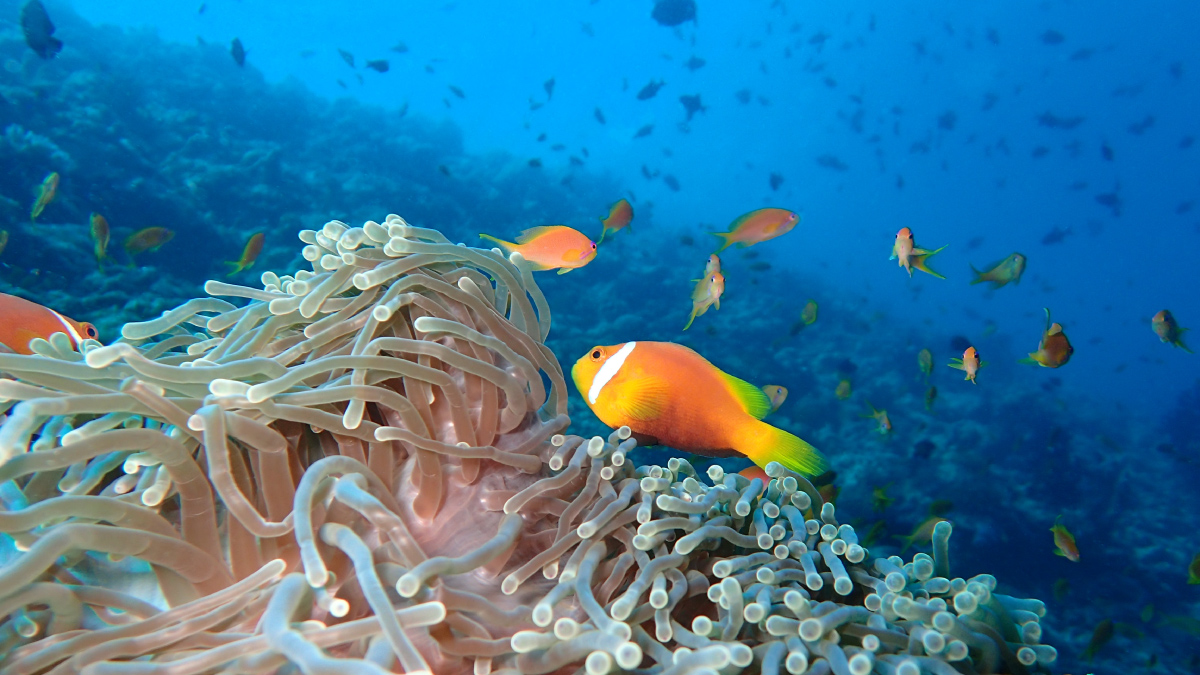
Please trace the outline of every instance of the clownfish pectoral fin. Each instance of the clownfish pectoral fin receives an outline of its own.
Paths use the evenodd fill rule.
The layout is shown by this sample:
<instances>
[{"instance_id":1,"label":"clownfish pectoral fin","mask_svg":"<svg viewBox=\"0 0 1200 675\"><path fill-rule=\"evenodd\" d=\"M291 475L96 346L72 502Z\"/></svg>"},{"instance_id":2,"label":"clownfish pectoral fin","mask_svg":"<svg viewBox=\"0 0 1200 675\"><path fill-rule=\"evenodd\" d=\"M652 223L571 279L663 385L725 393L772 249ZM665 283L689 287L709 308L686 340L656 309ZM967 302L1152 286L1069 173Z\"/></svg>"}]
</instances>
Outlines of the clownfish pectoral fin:
<instances>
[{"instance_id":1,"label":"clownfish pectoral fin","mask_svg":"<svg viewBox=\"0 0 1200 675\"><path fill-rule=\"evenodd\" d=\"M637 421L648 421L656 419L662 415L670 392L670 387L666 380L652 376L646 376L624 383L621 389L620 395L615 397L613 406L622 416Z\"/></svg>"},{"instance_id":2,"label":"clownfish pectoral fin","mask_svg":"<svg viewBox=\"0 0 1200 675\"><path fill-rule=\"evenodd\" d=\"M741 405L744 411L753 417L760 420L771 412L771 400L762 389L729 374L720 371L721 378L725 381L731 392Z\"/></svg>"}]
</instances>

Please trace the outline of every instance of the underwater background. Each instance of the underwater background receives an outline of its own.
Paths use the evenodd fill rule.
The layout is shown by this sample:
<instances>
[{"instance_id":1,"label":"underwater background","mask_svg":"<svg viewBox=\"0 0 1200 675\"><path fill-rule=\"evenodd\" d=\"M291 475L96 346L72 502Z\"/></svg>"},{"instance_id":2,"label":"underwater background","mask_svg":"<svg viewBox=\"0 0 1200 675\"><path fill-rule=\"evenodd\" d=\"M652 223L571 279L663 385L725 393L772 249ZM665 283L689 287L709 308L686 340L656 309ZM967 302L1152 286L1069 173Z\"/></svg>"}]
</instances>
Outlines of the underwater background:
<instances>
[{"instance_id":1,"label":"underwater background","mask_svg":"<svg viewBox=\"0 0 1200 675\"><path fill-rule=\"evenodd\" d=\"M241 283L301 265L294 234L335 218L353 224L391 212L475 247L481 232L507 239L532 226L566 223L597 239L610 203L625 197L635 208L633 226L605 241L593 263L566 276L538 275L555 318L548 344L566 365L594 346L649 339L686 343L730 374L790 391L770 421L819 447L831 464L838 505L855 526L876 532L872 553L892 549L933 512L954 521L956 564L964 574L991 571L1013 595L1046 599L1045 642L1060 649L1055 672L1200 672L1200 586L1188 585L1188 564L1200 550L1200 358L1158 340L1149 320L1168 308L1183 327L1200 325L1200 175L1195 144L1200 106L1193 33L1200 11L1193 3L917 3L695 2L658 2L491 3L157 2L45 2L64 48L51 59L38 56L22 35L20 2L3 0L0 7L0 225L10 235L0 257L0 288L96 325L108 343L124 322L149 318L198 294L206 278L223 278L252 232L266 233L266 248ZM802 221L785 237L723 254L726 294L685 333L692 284L732 220L766 205L796 210ZM1045 307L1076 346L1070 363L1052 371L1016 362L1039 346ZM947 279L906 273L887 257L902 226L927 248L948 247L929 263ZM972 276L1015 251L1029 259L1023 280L1000 289L970 284ZM127 258L119 242L147 227L168 227L175 236L159 249ZM112 225L114 264L97 265L87 223L96 212ZM987 363L974 386L945 364L973 344ZM1056 556L1050 528L1060 516L1078 541L1079 562ZM33 223L28 215L38 186L51 171L62 177L56 197ZM569 402L574 434L608 433L580 398ZM1080 657L1103 620L1116 628L1088 663ZM880 434L867 403L889 412L892 432ZM918 368L918 353L927 347L935 360L928 379ZM820 307L815 323L800 320L809 299ZM644 450L640 461L663 462L661 450ZM230 53L233 39L245 47L242 64Z\"/></svg>"}]
</instances>

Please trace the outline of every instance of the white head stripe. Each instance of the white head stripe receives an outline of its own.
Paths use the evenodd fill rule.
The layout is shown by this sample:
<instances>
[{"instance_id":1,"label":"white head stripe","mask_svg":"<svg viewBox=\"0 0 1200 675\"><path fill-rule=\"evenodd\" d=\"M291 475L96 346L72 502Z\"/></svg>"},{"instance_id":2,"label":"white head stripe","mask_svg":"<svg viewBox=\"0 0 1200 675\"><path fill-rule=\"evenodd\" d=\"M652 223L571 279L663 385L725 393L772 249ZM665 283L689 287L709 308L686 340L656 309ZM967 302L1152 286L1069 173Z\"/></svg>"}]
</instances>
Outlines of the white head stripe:
<instances>
[{"instance_id":1,"label":"white head stripe","mask_svg":"<svg viewBox=\"0 0 1200 675\"><path fill-rule=\"evenodd\" d=\"M590 403L595 404L599 394L607 383L619 372L625 361L637 344L632 341L626 343L619 351L607 360L601 367L594 379L588 393L588 399Z\"/></svg>"},{"instance_id":2,"label":"white head stripe","mask_svg":"<svg viewBox=\"0 0 1200 675\"><path fill-rule=\"evenodd\" d=\"M73 341L76 346L82 343L83 339L75 328L60 314L52 309L51 308L51 313L57 318L61 325L65 328L65 332Z\"/></svg>"}]
</instances>

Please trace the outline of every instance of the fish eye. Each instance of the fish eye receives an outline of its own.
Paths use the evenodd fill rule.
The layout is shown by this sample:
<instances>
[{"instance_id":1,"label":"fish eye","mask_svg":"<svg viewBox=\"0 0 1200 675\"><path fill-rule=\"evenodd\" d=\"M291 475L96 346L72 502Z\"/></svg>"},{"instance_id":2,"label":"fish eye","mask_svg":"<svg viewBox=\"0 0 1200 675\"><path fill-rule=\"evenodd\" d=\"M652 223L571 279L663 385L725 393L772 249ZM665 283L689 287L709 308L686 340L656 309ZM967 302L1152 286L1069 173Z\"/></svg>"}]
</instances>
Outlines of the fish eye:
<instances>
[{"instance_id":1,"label":"fish eye","mask_svg":"<svg viewBox=\"0 0 1200 675\"><path fill-rule=\"evenodd\" d=\"M597 246L595 242L591 243L591 247L593 250L597 248Z\"/></svg>"},{"instance_id":2,"label":"fish eye","mask_svg":"<svg viewBox=\"0 0 1200 675\"><path fill-rule=\"evenodd\" d=\"M598 348L591 353L591 358L594 360L600 360L603 355L603 350Z\"/></svg>"},{"instance_id":3,"label":"fish eye","mask_svg":"<svg viewBox=\"0 0 1200 675\"><path fill-rule=\"evenodd\" d=\"M97 338L97 332L94 326L89 324L84 328L88 338Z\"/></svg>"}]
</instances>

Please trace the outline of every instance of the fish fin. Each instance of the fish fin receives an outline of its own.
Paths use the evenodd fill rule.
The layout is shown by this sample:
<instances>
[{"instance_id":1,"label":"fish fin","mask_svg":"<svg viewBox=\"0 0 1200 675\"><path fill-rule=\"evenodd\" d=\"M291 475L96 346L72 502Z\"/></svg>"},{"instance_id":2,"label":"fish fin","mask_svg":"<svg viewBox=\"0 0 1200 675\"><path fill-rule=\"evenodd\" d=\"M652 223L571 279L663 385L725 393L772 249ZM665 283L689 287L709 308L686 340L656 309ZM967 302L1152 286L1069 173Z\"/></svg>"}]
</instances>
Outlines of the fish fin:
<instances>
[{"instance_id":1,"label":"fish fin","mask_svg":"<svg viewBox=\"0 0 1200 675\"><path fill-rule=\"evenodd\" d=\"M947 365L950 367L962 370L966 370L962 359L955 358Z\"/></svg>"},{"instance_id":2,"label":"fish fin","mask_svg":"<svg viewBox=\"0 0 1200 675\"><path fill-rule=\"evenodd\" d=\"M563 267L564 268L559 268L557 273L558 275L562 275L571 271L575 268L571 268Z\"/></svg>"},{"instance_id":3,"label":"fish fin","mask_svg":"<svg viewBox=\"0 0 1200 675\"><path fill-rule=\"evenodd\" d=\"M770 399L762 389L741 379L722 372L720 374L729 387L731 392L741 405L744 411L757 419L763 419L771 410L771 404Z\"/></svg>"},{"instance_id":4,"label":"fish fin","mask_svg":"<svg viewBox=\"0 0 1200 675\"><path fill-rule=\"evenodd\" d=\"M739 445L736 449L762 468L773 461L798 474L816 476L824 472L828 465L816 448L793 434L760 421L755 421L753 430L741 436Z\"/></svg>"},{"instance_id":5,"label":"fish fin","mask_svg":"<svg viewBox=\"0 0 1200 675\"><path fill-rule=\"evenodd\" d=\"M1041 365L1034 357L1034 353L1031 353L1029 357L1019 359L1018 363L1028 365Z\"/></svg>"},{"instance_id":6,"label":"fish fin","mask_svg":"<svg viewBox=\"0 0 1200 675\"><path fill-rule=\"evenodd\" d=\"M234 276L243 271L249 267L248 265L243 265L241 262L229 261L223 264L232 268L230 272L225 276L230 277Z\"/></svg>"},{"instance_id":7,"label":"fish fin","mask_svg":"<svg viewBox=\"0 0 1200 675\"><path fill-rule=\"evenodd\" d=\"M911 256L912 267L929 274L940 279L947 278L929 268L927 264L927 259L946 248L946 245L933 251ZM911 269L910 274L911 277Z\"/></svg>"},{"instance_id":8,"label":"fish fin","mask_svg":"<svg viewBox=\"0 0 1200 675\"><path fill-rule=\"evenodd\" d=\"M670 385L666 380L652 376L646 376L628 381L623 384L620 395L615 397L614 406L621 414L630 419L637 421L648 421L656 419L662 415L670 390Z\"/></svg>"},{"instance_id":9,"label":"fish fin","mask_svg":"<svg viewBox=\"0 0 1200 675\"><path fill-rule=\"evenodd\" d=\"M603 243L609 229L607 226L602 228L602 232L601 236L596 243L597 243L597 247L598 246Z\"/></svg>"},{"instance_id":10,"label":"fish fin","mask_svg":"<svg viewBox=\"0 0 1200 675\"><path fill-rule=\"evenodd\" d=\"M693 309L690 315L687 323L683 329L685 331L691 326L698 314L697 310L698 306L694 305Z\"/></svg>"},{"instance_id":11,"label":"fish fin","mask_svg":"<svg viewBox=\"0 0 1200 675\"><path fill-rule=\"evenodd\" d=\"M536 226L525 230L520 233L516 240L516 244L526 244L550 230L557 228L561 226L545 225L547 226Z\"/></svg>"},{"instance_id":12,"label":"fish fin","mask_svg":"<svg viewBox=\"0 0 1200 675\"><path fill-rule=\"evenodd\" d=\"M720 310L720 298L718 297L714 299L714 306L716 310Z\"/></svg>"},{"instance_id":13,"label":"fish fin","mask_svg":"<svg viewBox=\"0 0 1200 675\"><path fill-rule=\"evenodd\" d=\"M502 240L493 236L480 233L479 238L492 242L498 245L508 253L517 248L516 244Z\"/></svg>"},{"instance_id":14,"label":"fish fin","mask_svg":"<svg viewBox=\"0 0 1200 675\"><path fill-rule=\"evenodd\" d=\"M723 251L734 243L732 238L733 232L726 233L722 232L711 232L712 235L722 238L723 242L720 248L714 253L719 253Z\"/></svg>"},{"instance_id":15,"label":"fish fin","mask_svg":"<svg viewBox=\"0 0 1200 675\"><path fill-rule=\"evenodd\" d=\"M1044 307L1044 310L1046 318L1046 326L1045 331L1049 331L1052 324L1051 317L1049 309Z\"/></svg>"},{"instance_id":16,"label":"fish fin","mask_svg":"<svg viewBox=\"0 0 1200 675\"><path fill-rule=\"evenodd\" d=\"M977 277L969 283L972 285L974 285L988 280L984 278L986 273L978 270L972 265L970 265L970 269Z\"/></svg>"}]
</instances>

